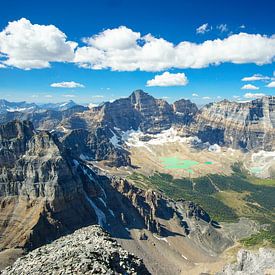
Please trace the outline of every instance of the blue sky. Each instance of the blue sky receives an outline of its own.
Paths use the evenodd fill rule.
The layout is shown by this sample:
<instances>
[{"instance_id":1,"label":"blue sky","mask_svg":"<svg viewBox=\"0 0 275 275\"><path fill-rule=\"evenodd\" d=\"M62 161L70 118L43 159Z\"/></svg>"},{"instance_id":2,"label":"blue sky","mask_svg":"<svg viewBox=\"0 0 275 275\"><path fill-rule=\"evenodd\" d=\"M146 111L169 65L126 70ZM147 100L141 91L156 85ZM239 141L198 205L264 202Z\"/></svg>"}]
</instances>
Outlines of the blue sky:
<instances>
[{"instance_id":1,"label":"blue sky","mask_svg":"<svg viewBox=\"0 0 275 275\"><path fill-rule=\"evenodd\" d=\"M173 101L180 98L188 98L199 103L204 103L222 98L244 100L266 94L275 95L275 89L266 86L274 81L274 70L275 44L274 31L275 21L274 17L275 5L273 0L251 1L214 1L174 1L129 1L123 0L79 1L38 1L23 1L2 1L0 13L0 52L0 98L17 101L22 100L40 102L59 102L71 99L79 103L99 102L129 95L134 89L142 89L157 97ZM86 87L65 88L51 87L52 83L73 82L81 84ZM153 40L160 44L150 52L141 50L144 43L150 44ZM252 81L241 81L245 77L250 77L256 74L263 75L262 80ZM73 56L79 49L85 47L90 49L93 55L86 53ZM34 24L39 26L26 40L27 27L33 28ZM156 75L162 75L168 73L151 83L158 86L146 86L147 81L154 79ZM189 43L180 53L176 46L183 41ZM106 30L116 30L121 26L126 26L113 36L110 32L101 34ZM9 22L18 22L14 27L3 33ZM205 44L198 52L196 46L201 45L207 40L211 41L209 47ZM48 28L45 32L41 31L42 26L55 25L55 30ZM72 46L72 50L68 50L68 41L77 42L78 46ZM55 37L54 52L49 53L44 50L53 45ZM101 55L103 51L108 57L95 59L94 55ZM132 44L132 37L137 36L136 45ZM173 45L166 45L162 46L160 39ZM248 34L247 38L238 35L242 32ZM222 42L220 46L215 43L216 38ZM89 42L83 42L82 38L90 38ZM24 18L30 22L22 22L20 18ZM68 37L62 40L60 33ZM60 31L56 37L52 32ZM171 63L170 56L175 60ZM246 89L240 89L247 84ZM149 33L152 37L147 38ZM117 36L119 41L115 42Z\"/></svg>"}]
</instances>

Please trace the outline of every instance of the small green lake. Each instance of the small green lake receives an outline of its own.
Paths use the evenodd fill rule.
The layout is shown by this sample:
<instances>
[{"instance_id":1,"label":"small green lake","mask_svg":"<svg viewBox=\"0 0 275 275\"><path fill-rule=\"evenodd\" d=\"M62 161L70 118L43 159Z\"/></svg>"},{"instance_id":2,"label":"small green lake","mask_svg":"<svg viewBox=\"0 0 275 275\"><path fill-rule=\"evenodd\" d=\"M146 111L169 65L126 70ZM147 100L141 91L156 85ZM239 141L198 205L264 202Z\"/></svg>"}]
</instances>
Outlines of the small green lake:
<instances>
[{"instance_id":1,"label":"small green lake","mask_svg":"<svg viewBox=\"0 0 275 275\"><path fill-rule=\"evenodd\" d=\"M191 160L183 160L177 157L164 157L166 158L161 158L162 162L162 165L164 165L164 168L167 169L184 169L188 171L186 172L193 173L193 170L191 169L189 169L195 165L199 164L199 162Z\"/></svg>"},{"instance_id":2,"label":"small green lake","mask_svg":"<svg viewBox=\"0 0 275 275\"><path fill-rule=\"evenodd\" d=\"M257 174L262 172L262 168L260 167L251 167L250 171L252 172L250 173Z\"/></svg>"}]
</instances>

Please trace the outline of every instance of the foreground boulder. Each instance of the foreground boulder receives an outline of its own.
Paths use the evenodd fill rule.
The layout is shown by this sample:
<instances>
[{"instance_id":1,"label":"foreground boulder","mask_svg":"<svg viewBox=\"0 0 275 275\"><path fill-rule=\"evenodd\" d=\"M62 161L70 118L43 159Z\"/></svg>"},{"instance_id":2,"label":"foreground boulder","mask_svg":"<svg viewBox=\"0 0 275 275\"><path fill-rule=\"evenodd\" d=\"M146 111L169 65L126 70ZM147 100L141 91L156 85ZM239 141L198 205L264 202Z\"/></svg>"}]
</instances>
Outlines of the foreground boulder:
<instances>
[{"instance_id":1,"label":"foreground boulder","mask_svg":"<svg viewBox=\"0 0 275 275\"><path fill-rule=\"evenodd\" d=\"M61 238L47 245L41 247L20 258L11 266L2 271L2 274L16 274L20 275L29 274L150 274L141 260L120 247L116 241L114 240L97 225L79 229L72 234Z\"/></svg>"}]
</instances>

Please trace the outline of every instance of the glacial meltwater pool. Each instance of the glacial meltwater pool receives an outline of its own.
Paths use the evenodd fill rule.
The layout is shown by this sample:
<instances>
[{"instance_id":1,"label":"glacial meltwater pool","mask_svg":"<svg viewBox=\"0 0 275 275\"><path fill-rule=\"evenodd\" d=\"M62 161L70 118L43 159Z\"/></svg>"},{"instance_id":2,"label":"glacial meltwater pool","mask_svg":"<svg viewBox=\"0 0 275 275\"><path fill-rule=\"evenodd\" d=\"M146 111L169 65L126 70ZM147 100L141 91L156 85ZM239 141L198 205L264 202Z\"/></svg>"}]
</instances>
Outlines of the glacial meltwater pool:
<instances>
[{"instance_id":1,"label":"glacial meltwater pool","mask_svg":"<svg viewBox=\"0 0 275 275\"><path fill-rule=\"evenodd\" d=\"M192 167L199 164L211 165L214 163L211 161L206 161L201 163L193 160L183 159L182 159L178 157L162 157L161 160L161 162L165 169L184 169L185 171L186 172L190 174L194 174Z\"/></svg>"},{"instance_id":2,"label":"glacial meltwater pool","mask_svg":"<svg viewBox=\"0 0 275 275\"><path fill-rule=\"evenodd\" d=\"M260 174L263 170L261 167L251 167L250 169L251 173L256 174Z\"/></svg>"},{"instance_id":3,"label":"glacial meltwater pool","mask_svg":"<svg viewBox=\"0 0 275 275\"><path fill-rule=\"evenodd\" d=\"M163 165L165 169L185 169L187 172L192 173L193 173L193 170L191 169L189 169L195 165L199 164L199 162L191 160L184 160L177 157L163 157L165 158L161 158L162 162L162 166Z\"/></svg>"}]
</instances>

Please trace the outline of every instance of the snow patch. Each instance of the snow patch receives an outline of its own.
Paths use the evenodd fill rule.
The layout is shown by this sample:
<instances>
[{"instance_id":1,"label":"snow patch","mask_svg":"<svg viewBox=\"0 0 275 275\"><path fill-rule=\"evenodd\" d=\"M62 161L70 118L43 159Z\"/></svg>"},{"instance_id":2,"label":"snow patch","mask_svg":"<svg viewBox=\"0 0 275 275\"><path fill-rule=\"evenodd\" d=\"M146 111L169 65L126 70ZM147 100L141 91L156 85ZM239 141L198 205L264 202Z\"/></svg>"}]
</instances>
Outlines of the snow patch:
<instances>
[{"instance_id":1,"label":"snow patch","mask_svg":"<svg viewBox=\"0 0 275 275\"><path fill-rule=\"evenodd\" d=\"M115 216L114 212L110 209L109 210L110 213L114 218Z\"/></svg>"},{"instance_id":2,"label":"snow patch","mask_svg":"<svg viewBox=\"0 0 275 275\"><path fill-rule=\"evenodd\" d=\"M109 131L111 131L113 135L110 139L110 142L113 144L115 148L119 148L123 147L119 144L120 140L118 136L111 130Z\"/></svg>"},{"instance_id":3,"label":"snow patch","mask_svg":"<svg viewBox=\"0 0 275 275\"><path fill-rule=\"evenodd\" d=\"M217 144L212 144L214 145L210 145L208 149L208 151L212 152L216 152L217 153L221 152L221 147Z\"/></svg>"},{"instance_id":4,"label":"snow patch","mask_svg":"<svg viewBox=\"0 0 275 275\"><path fill-rule=\"evenodd\" d=\"M163 241L169 244L170 246L170 244L167 239L163 237L159 237L154 234L152 235L158 240Z\"/></svg>"},{"instance_id":5,"label":"snow patch","mask_svg":"<svg viewBox=\"0 0 275 275\"><path fill-rule=\"evenodd\" d=\"M86 193L85 192L85 196L87 200L90 204L94 210L97 216L98 221L99 225L103 227L106 222L106 217L104 213L99 209L91 199L91 197L90 199Z\"/></svg>"},{"instance_id":6,"label":"snow patch","mask_svg":"<svg viewBox=\"0 0 275 275\"><path fill-rule=\"evenodd\" d=\"M188 260L188 258L182 254L181 256L186 260Z\"/></svg>"},{"instance_id":7,"label":"snow patch","mask_svg":"<svg viewBox=\"0 0 275 275\"><path fill-rule=\"evenodd\" d=\"M162 145L168 143L172 143L177 142L184 143L201 142L199 138L197 137L181 137L178 130L173 127L171 127L171 128L167 130L163 130L163 131L157 134L144 134L141 130L133 131L135 130L130 130L122 133L122 140L130 147L145 147L149 150L152 151L148 147L148 145ZM148 141L143 141L144 138L148 138Z\"/></svg>"},{"instance_id":8,"label":"snow patch","mask_svg":"<svg viewBox=\"0 0 275 275\"><path fill-rule=\"evenodd\" d=\"M88 160L91 159L87 156L81 153L79 157L80 157L81 160L86 161L84 160Z\"/></svg>"}]
</instances>

